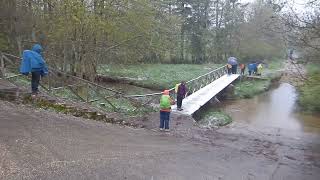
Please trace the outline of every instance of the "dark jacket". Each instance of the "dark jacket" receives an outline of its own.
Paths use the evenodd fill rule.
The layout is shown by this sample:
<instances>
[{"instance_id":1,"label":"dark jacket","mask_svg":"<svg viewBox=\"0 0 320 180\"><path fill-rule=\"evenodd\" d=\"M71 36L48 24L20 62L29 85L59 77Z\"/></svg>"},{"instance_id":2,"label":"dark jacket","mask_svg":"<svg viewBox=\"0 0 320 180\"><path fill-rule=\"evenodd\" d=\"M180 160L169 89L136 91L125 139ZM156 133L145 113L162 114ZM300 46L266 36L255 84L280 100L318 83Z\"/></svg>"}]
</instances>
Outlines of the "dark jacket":
<instances>
[{"instance_id":1,"label":"dark jacket","mask_svg":"<svg viewBox=\"0 0 320 180\"><path fill-rule=\"evenodd\" d=\"M182 97L184 98L187 92L187 88L186 88L185 84L180 84L178 88L177 95L177 96Z\"/></svg>"}]
</instances>

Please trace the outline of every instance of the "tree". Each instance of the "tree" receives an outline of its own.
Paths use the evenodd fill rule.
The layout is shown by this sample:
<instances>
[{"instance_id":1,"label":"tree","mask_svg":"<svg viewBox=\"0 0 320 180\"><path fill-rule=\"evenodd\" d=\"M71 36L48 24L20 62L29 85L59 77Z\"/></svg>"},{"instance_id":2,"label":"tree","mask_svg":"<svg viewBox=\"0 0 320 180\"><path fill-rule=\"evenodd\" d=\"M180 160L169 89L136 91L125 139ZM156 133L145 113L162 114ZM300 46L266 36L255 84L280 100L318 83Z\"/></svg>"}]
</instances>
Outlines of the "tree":
<instances>
[{"instance_id":1,"label":"tree","mask_svg":"<svg viewBox=\"0 0 320 180\"><path fill-rule=\"evenodd\" d=\"M235 56L245 59L249 59L253 57L267 57L271 54L280 54L282 47L278 46L274 48L274 44L281 45L279 36L275 36L272 32L282 28L278 22L279 10L277 2L259 0L253 5L241 3L237 0L137 0L133 1L123 0L116 1L112 0L40 0L34 1L26 0L16 1L3 0L1 6L1 27L0 42L3 47L10 45L10 49L16 53L20 53L25 48L29 48L35 42L40 42L45 48L45 55L50 64L64 71L93 80L99 64L112 63L191 63L224 62L228 56ZM273 23L275 19L277 23Z\"/></svg>"},{"instance_id":2,"label":"tree","mask_svg":"<svg viewBox=\"0 0 320 180\"><path fill-rule=\"evenodd\" d=\"M320 1L314 0L310 0L305 4L305 8L309 8L309 10L303 14L299 14L292 9L287 13L283 15L281 20L286 26L285 32L286 36L289 46L300 50L301 54L304 58L306 63L309 62L319 62L320 48L320 12L316 9L320 9Z\"/></svg>"}]
</instances>

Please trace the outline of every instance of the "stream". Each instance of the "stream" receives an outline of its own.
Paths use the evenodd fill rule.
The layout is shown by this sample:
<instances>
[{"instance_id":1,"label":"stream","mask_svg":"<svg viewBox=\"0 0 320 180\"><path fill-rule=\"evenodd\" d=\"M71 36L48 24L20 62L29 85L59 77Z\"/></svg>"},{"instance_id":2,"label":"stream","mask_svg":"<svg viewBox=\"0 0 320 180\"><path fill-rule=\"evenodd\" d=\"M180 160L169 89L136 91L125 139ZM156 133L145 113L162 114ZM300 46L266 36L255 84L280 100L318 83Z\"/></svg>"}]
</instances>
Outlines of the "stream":
<instances>
[{"instance_id":1,"label":"stream","mask_svg":"<svg viewBox=\"0 0 320 180\"><path fill-rule=\"evenodd\" d=\"M310 115L299 113L298 114L296 101L298 95L295 87L287 83L281 83L276 87L269 91L262 94L258 95L251 99L229 100L224 101L219 105L209 106L206 111L210 113L210 111L215 111L218 109L224 112L230 116L234 122L239 123L243 123L252 126L256 128L265 128L270 127L294 131L294 132L299 133L304 133L306 132L320 134L320 115Z\"/></svg>"}]
</instances>

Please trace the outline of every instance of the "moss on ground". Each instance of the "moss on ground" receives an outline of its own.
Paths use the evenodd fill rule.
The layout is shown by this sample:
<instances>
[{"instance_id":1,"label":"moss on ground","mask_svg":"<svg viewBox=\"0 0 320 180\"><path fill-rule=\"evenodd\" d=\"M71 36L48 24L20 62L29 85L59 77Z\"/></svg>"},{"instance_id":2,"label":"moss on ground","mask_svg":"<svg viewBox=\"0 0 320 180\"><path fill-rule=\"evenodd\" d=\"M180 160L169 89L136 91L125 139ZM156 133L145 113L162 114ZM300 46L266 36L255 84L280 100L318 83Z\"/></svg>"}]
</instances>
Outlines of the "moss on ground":
<instances>
[{"instance_id":1,"label":"moss on ground","mask_svg":"<svg viewBox=\"0 0 320 180\"><path fill-rule=\"evenodd\" d=\"M198 122L201 127L210 128L221 126L224 126L232 122L232 118L228 115L225 113L221 111L210 111L208 112L204 112L201 116L200 114L200 119Z\"/></svg>"},{"instance_id":2,"label":"moss on ground","mask_svg":"<svg viewBox=\"0 0 320 180\"><path fill-rule=\"evenodd\" d=\"M33 99L29 96L25 96L23 99L23 103L30 103L34 105L39 108L50 110L51 110L62 113L72 115L76 117L81 117L94 120L101 121L108 123L118 124L126 126L138 127L139 125L131 122L127 122L123 120L117 118L109 117L108 114L101 114L95 111L83 109L79 109L75 107L64 104L49 101L45 99Z\"/></svg>"}]
</instances>

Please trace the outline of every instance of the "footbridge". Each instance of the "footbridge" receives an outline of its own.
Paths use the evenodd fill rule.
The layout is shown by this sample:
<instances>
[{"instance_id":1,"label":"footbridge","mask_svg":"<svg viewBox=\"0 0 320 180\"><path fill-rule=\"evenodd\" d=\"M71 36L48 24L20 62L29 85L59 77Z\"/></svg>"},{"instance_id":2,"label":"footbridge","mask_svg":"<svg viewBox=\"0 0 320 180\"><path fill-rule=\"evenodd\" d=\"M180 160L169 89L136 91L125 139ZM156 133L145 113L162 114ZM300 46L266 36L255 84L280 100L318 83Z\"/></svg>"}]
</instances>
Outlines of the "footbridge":
<instances>
[{"instance_id":1,"label":"footbridge","mask_svg":"<svg viewBox=\"0 0 320 180\"><path fill-rule=\"evenodd\" d=\"M203 87L197 91L186 97L183 101L183 110L181 111L177 111L176 105L172 106L173 111L178 112L182 114L189 115L191 115L198 110L209 101L213 98L220 92L224 89L239 77L239 74L233 74L231 75L225 74Z\"/></svg>"},{"instance_id":2,"label":"footbridge","mask_svg":"<svg viewBox=\"0 0 320 180\"><path fill-rule=\"evenodd\" d=\"M176 105L172 105L172 110L177 113L187 115L191 115L198 110L204 105L218 94L234 81L241 75L235 74L228 75L226 66L221 67L213 70L207 73L193 79L185 83L188 87L188 91L187 95L183 101L182 111L177 111ZM170 91L174 91L172 88Z\"/></svg>"}]
</instances>

